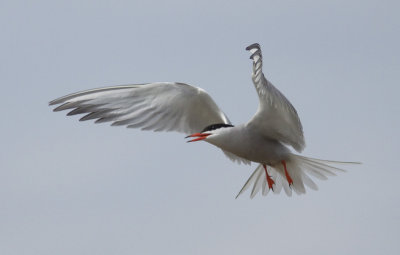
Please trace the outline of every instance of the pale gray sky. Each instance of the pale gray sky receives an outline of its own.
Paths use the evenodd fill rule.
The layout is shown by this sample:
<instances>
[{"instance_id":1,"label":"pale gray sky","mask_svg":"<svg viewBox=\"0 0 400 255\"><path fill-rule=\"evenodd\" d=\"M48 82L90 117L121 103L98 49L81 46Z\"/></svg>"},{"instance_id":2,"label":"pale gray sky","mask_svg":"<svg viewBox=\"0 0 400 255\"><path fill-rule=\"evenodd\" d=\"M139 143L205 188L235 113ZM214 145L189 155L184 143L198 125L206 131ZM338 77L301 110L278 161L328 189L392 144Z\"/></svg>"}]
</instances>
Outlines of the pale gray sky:
<instances>
[{"instance_id":1,"label":"pale gray sky","mask_svg":"<svg viewBox=\"0 0 400 255\"><path fill-rule=\"evenodd\" d=\"M148 1L13 1L0 1L0 79L2 98L0 102L2 115L0 153L0 254L76 255L81 254L359 254L398 254L400 232L399 150L400 110L399 96L400 50L400 3L396 1ZM264 57L264 73L294 104L303 123L307 145L303 155L332 160L362 161L364 165L348 167L348 172L317 184L321 190L289 198L283 194L249 199L247 193L235 201L235 195L256 166L235 165L217 149L205 143L186 144L181 133L157 133L78 122L76 117L66 117L64 113L53 113L47 103L51 100L69 93L102 86L159 81L181 81L199 86L207 90L235 124L247 121L257 109L258 100L250 78L251 62L244 48L254 41L261 44Z\"/></svg>"}]
</instances>

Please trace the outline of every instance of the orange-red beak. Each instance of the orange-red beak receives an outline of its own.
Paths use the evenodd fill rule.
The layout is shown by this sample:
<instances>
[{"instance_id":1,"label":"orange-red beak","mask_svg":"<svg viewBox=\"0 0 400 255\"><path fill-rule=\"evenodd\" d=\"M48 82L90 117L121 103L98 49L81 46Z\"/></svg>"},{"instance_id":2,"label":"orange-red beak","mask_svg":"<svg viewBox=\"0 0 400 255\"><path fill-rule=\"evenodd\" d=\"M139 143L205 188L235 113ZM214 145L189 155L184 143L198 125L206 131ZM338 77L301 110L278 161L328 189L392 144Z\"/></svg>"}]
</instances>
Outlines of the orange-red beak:
<instances>
[{"instance_id":1,"label":"orange-red beak","mask_svg":"<svg viewBox=\"0 0 400 255\"><path fill-rule=\"evenodd\" d=\"M203 140L209 136L211 134L203 133L196 133L192 134L184 138L196 137L197 138L187 141L188 142L193 142Z\"/></svg>"}]
</instances>

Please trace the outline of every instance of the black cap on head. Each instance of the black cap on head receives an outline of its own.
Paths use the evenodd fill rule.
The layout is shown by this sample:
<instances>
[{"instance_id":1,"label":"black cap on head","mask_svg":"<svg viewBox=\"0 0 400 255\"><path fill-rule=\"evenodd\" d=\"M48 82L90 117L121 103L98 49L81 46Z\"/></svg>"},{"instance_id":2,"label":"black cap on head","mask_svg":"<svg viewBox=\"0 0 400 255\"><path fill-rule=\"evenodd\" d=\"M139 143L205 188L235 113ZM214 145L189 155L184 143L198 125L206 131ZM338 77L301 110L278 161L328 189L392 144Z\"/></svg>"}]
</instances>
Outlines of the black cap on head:
<instances>
[{"instance_id":1,"label":"black cap on head","mask_svg":"<svg viewBox=\"0 0 400 255\"><path fill-rule=\"evenodd\" d=\"M232 127L234 126L230 124L220 123L218 124L213 124L208 126L201 131L201 133L214 130L221 128L228 127Z\"/></svg>"}]
</instances>

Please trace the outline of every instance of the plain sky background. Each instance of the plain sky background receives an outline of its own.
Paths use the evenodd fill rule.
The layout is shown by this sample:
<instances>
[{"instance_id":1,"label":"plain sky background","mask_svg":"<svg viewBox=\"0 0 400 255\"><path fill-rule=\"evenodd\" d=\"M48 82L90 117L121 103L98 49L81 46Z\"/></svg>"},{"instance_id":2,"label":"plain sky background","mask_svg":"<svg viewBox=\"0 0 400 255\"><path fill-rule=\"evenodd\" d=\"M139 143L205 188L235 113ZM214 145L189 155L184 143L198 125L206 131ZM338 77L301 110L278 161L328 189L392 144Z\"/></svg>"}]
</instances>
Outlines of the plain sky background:
<instances>
[{"instance_id":1,"label":"plain sky background","mask_svg":"<svg viewBox=\"0 0 400 255\"><path fill-rule=\"evenodd\" d=\"M0 163L0 255L150 254L399 254L400 219L399 156L400 105L399 101L400 47L400 1L204 1L34 1L2 0L0 4L0 84L1 88ZM348 172L324 181L317 181L319 191L308 191L306 195L288 197L284 194L259 196L250 201L248 192L235 201L235 196L255 167L234 164L217 149L205 143L186 144L182 133L156 133L77 121L78 117L66 117L64 113L54 113L47 104L50 100L80 90L113 85L162 81L179 81L205 88L235 124L246 122L256 110L258 101L251 79L251 62L245 47L254 42L261 43L264 59L264 73L289 99L296 108L303 123L307 146L303 155L332 160L361 161L363 165L347 167Z\"/></svg>"}]
</instances>

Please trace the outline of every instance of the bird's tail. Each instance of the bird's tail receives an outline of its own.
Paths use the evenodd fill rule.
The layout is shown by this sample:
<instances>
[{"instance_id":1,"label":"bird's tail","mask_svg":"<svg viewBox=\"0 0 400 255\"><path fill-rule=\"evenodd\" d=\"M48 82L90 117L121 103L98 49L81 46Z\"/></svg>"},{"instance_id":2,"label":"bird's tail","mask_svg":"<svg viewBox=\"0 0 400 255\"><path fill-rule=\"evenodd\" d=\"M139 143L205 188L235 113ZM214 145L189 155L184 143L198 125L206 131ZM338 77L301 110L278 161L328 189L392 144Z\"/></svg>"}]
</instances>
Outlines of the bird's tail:
<instances>
[{"instance_id":1,"label":"bird's tail","mask_svg":"<svg viewBox=\"0 0 400 255\"><path fill-rule=\"evenodd\" d=\"M319 189L311 178L311 176L321 180L326 180L330 176L334 176L339 172L346 172L342 169L335 166L339 165L361 164L357 162L345 162L326 160L317 159L305 157L293 154L291 154L290 158L286 161L287 171L293 181L293 182L290 186L287 180L283 164L280 163L273 166L267 166L268 173L273 179L275 184L271 190L275 193L281 193L282 187L288 196L291 196L292 190L299 194L303 194L306 192L305 185L314 190ZM264 196L268 194L270 190L267 184L267 180L265 171L262 165L260 164L251 175L237 195L236 198L246 190L252 186L250 197L252 198L261 190Z\"/></svg>"}]
</instances>

